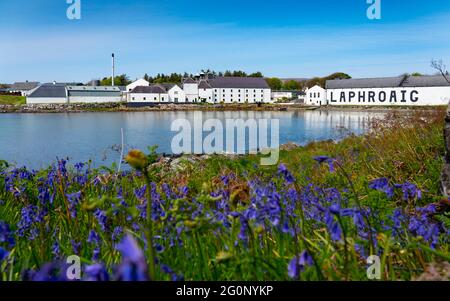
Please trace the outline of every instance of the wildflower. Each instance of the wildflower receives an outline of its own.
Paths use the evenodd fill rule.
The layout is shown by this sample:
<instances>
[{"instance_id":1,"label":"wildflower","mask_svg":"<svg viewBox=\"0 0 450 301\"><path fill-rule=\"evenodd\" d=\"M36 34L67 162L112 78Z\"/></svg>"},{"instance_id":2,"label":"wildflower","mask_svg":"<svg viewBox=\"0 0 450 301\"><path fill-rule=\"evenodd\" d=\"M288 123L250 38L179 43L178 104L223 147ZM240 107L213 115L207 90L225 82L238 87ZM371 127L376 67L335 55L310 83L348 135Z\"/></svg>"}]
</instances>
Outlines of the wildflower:
<instances>
[{"instance_id":1,"label":"wildflower","mask_svg":"<svg viewBox=\"0 0 450 301\"><path fill-rule=\"evenodd\" d=\"M334 162L336 161L336 159L326 156L317 156L313 158L316 161L320 164L327 163L329 167L329 170L332 174L335 170Z\"/></svg>"},{"instance_id":2,"label":"wildflower","mask_svg":"<svg viewBox=\"0 0 450 301\"><path fill-rule=\"evenodd\" d=\"M295 179L287 168L284 164L280 164L278 169L278 173L282 175L287 184L291 184L295 182Z\"/></svg>"},{"instance_id":3,"label":"wildflower","mask_svg":"<svg viewBox=\"0 0 450 301\"><path fill-rule=\"evenodd\" d=\"M98 247L96 247L93 251L92 259L90 260L94 261L94 262L99 260L100 252L100 248Z\"/></svg>"},{"instance_id":4,"label":"wildflower","mask_svg":"<svg viewBox=\"0 0 450 301\"><path fill-rule=\"evenodd\" d=\"M161 264L161 271L166 274L169 274L171 277L172 281L183 281L184 279L185 278L181 275L176 274L170 267L165 264Z\"/></svg>"},{"instance_id":5,"label":"wildflower","mask_svg":"<svg viewBox=\"0 0 450 301\"><path fill-rule=\"evenodd\" d=\"M97 263L92 265L86 266L85 270L85 274L86 276L83 280L90 281L108 281L109 279L109 275L104 266L100 264Z\"/></svg>"},{"instance_id":6,"label":"wildflower","mask_svg":"<svg viewBox=\"0 0 450 301\"><path fill-rule=\"evenodd\" d=\"M100 210L101 209L96 209L96 212L95 210L94 215L99 223L102 230L102 231L106 231L108 230L107 217L104 211Z\"/></svg>"},{"instance_id":7,"label":"wildflower","mask_svg":"<svg viewBox=\"0 0 450 301\"><path fill-rule=\"evenodd\" d=\"M7 252L4 248L0 247L0 263L6 258L8 257L9 253L10 252Z\"/></svg>"},{"instance_id":8,"label":"wildflower","mask_svg":"<svg viewBox=\"0 0 450 301\"><path fill-rule=\"evenodd\" d=\"M115 241L116 241L123 232L123 228L120 226L118 226L114 228L112 235L112 240Z\"/></svg>"},{"instance_id":9,"label":"wildflower","mask_svg":"<svg viewBox=\"0 0 450 301\"><path fill-rule=\"evenodd\" d=\"M76 207L79 203L81 200L81 191L70 194L67 194L67 196L69 203L69 211L72 218L76 218L77 216L77 212Z\"/></svg>"},{"instance_id":10,"label":"wildflower","mask_svg":"<svg viewBox=\"0 0 450 301\"><path fill-rule=\"evenodd\" d=\"M394 188L390 185L389 184L389 180L386 178L380 178L378 179L372 180L369 184L369 188L377 190L383 192L387 195L388 198L392 198L394 194Z\"/></svg>"},{"instance_id":11,"label":"wildflower","mask_svg":"<svg viewBox=\"0 0 450 301\"><path fill-rule=\"evenodd\" d=\"M125 158L125 161L131 166L137 170L140 171L144 170L149 164L148 158L142 151L138 150L131 150Z\"/></svg>"},{"instance_id":12,"label":"wildflower","mask_svg":"<svg viewBox=\"0 0 450 301\"><path fill-rule=\"evenodd\" d=\"M88 243L92 243L98 245L100 242L100 237L95 230L91 230L88 237L87 241Z\"/></svg>"},{"instance_id":13,"label":"wildflower","mask_svg":"<svg viewBox=\"0 0 450 301\"><path fill-rule=\"evenodd\" d=\"M408 182L406 182L402 184L395 184L396 189L397 188L401 188L403 193L403 200L407 201L409 199L416 198L420 200L422 197L422 193L420 189L418 189L416 185L412 183Z\"/></svg>"},{"instance_id":14,"label":"wildflower","mask_svg":"<svg viewBox=\"0 0 450 301\"><path fill-rule=\"evenodd\" d=\"M118 269L117 276L118 280L127 281L144 281L149 280L144 254L133 237L128 234L124 236L124 237L120 243L116 245L116 249L121 252L122 256L122 262Z\"/></svg>"},{"instance_id":15,"label":"wildflower","mask_svg":"<svg viewBox=\"0 0 450 301\"><path fill-rule=\"evenodd\" d=\"M9 225L6 222L0 221L0 243L6 243L11 247L13 247L15 244L13 233L10 229Z\"/></svg>"},{"instance_id":16,"label":"wildflower","mask_svg":"<svg viewBox=\"0 0 450 301\"><path fill-rule=\"evenodd\" d=\"M313 260L312 258L306 250L304 250L301 254L293 257L290 262L288 266L288 273L289 277L293 279L297 279L299 276L301 271L303 271L306 266L310 266L313 265Z\"/></svg>"},{"instance_id":17,"label":"wildflower","mask_svg":"<svg viewBox=\"0 0 450 301\"><path fill-rule=\"evenodd\" d=\"M60 246L58 242L59 241L55 241L53 245L52 246L52 254L55 256L59 256L60 254Z\"/></svg>"},{"instance_id":18,"label":"wildflower","mask_svg":"<svg viewBox=\"0 0 450 301\"><path fill-rule=\"evenodd\" d=\"M342 231L338 223L337 222L333 222L335 223L332 223L330 228L329 229L330 235L332 240L334 241L338 241L340 240L342 235Z\"/></svg>"},{"instance_id":19,"label":"wildflower","mask_svg":"<svg viewBox=\"0 0 450 301\"><path fill-rule=\"evenodd\" d=\"M81 242L76 242L75 240L71 240L72 248L72 249L74 253L75 254L79 255L80 254Z\"/></svg>"}]
</instances>

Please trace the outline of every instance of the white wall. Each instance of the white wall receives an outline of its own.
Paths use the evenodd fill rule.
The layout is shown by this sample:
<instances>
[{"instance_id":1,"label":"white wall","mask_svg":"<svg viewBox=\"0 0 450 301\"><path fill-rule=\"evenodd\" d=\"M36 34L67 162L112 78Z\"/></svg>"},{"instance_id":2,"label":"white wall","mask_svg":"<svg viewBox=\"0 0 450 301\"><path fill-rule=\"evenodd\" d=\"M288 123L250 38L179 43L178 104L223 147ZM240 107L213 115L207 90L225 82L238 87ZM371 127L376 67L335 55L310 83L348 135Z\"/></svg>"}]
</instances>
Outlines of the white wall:
<instances>
[{"instance_id":1,"label":"white wall","mask_svg":"<svg viewBox=\"0 0 450 301\"><path fill-rule=\"evenodd\" d=\"M199 88L199 98L201 102L204 98L204 100L209 103L214 103L213 94L213 89L209 88L203 89L204 88Z\"/></svg>"},{"instance_id":2,"label":"white wall","mask_svg":"<svg viewBox=\"0 0 450 301\"><path fill-rule=\"evenodd\" d=\"M450 98L450 87L396 87L394 88L375 88L341 89L331 89L327 90L327 100L329 105L355 105L378 106L387 106L391 105L402 106L408 106L415 105L419 106L438 105L448 105Z\"/></svg>"},{"instance_id":3,"label":"white wall","mask_svg":"<svg viewBox=\"0 0 450 301\"><path fill-rule=\"evenodd\" d=\"M160 103L165 103L169 102L170 98L169 99L169 94L165 93L160 93L162 94L156 93L130 93L129 96L129 102L142 102L157 103L162 102Z\"/></svg>"},{"instance_id":4,"label":"white wall","mask_svg":"<svg viewBox=\"0 0 450 301\"><path fill-rule=\"evenodd\" d=\"M184 91L177 85L173 86L168 92L170 102L175 102L179 103L181 102L185 102L186 98L186 95Z\"/></svg>"},{"instance_id":5,"label":"white wall","mask_svg":"<svg viewBox=\"0 0 450 301\"><path fill-rule=\"evenodd\" d=\"M271 89L251 88L213 88L213 99L218 103L222 102L227 103L247 103L245 102L251 103L264 102L268 103L272 102L271 99Z\"/></svg>"},{"instance_id":6,"label":"white wall","mask_svg":"<svg viewBox=\"0 0 450 301\"><path fill-rule=\"evenodd\" d=\"M150 85L149 82L143 79L139 79L126 86L126 91L129 92L138 86L148 86Z\"/></svg>"},{"instance_id":7,"label":"white wall","mask_svg":"<svg viewBox=\"0 0 450 301\"><path fill-rule=\"evenodd\" d=\"M305 103L309 105L318 105L318 106L327 104L327 91L321 87L317 85L314 86L306 90L306 92Z\"/></svg>"},{"instance_id":8,"label":"white wall","mask_svg":"<svg viewBox=\"0 0 450 301\"><path fill-rule=\"evenodd\" d=\"M115 102L119 102L122 100L122 96L87 96L69 96L69 103L102 103Z\"/></svg>"},{"instance_id":9,"label":"white wall","mask_svg":"<svg viewBox=\"0 0 450 301\"><path fill-rule=\"evenodd\" d=\"M64 97L65 98L51 97L27 97L26 102L28 104L51 104L49 103L62 104L67 103L67 99Z\"/></svg>"},{"instance_id":10,"label":"white wall","mask_svg":"<svg viewBox=\"0 0 450 301\"><path fill-rule=\"evenodd\" d=\"M198 101L199 93L198 88L198 84L196 83L186 83L184 84L183 85L183 89L185 93L185 98L187 101L188 102L194 102Z\"/></svg>"}]
</instances>

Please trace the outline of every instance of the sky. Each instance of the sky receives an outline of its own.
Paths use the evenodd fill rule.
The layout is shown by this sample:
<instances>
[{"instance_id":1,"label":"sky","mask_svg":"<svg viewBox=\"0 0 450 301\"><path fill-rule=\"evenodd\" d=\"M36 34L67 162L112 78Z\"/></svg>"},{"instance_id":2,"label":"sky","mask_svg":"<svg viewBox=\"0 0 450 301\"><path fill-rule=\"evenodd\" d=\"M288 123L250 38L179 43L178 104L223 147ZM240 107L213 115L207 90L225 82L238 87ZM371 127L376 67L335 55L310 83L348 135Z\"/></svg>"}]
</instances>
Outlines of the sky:
<instances>
[{"instance_id":1,"label":"sky","mask_svg":"<svg viewBox=\"0 0 450 301\"><path fill-rule=\"evenodd\" d=\"M81 20L68 20L66 12L72 0L0 0L0 83L11 83L16 81L65 82L83 82L108 76L111 72L111 52L116 53L116 74L126 73L131 79L141 78L145 73L152 75L159 73L183 72L196 73L203 69L222 71L229 70L260 71L267 77L302 77L324 76L334 72L345 72L354 77L396 76L408 72L435 73L430 66L431 59L443 59L450 67L450 0L381 0L381 20L370 20L367 16L368 2L377 0L316 0L312 1L294 0L229 0L225 1L215 0L81 0Z\"/></svg>"}]
</instances>

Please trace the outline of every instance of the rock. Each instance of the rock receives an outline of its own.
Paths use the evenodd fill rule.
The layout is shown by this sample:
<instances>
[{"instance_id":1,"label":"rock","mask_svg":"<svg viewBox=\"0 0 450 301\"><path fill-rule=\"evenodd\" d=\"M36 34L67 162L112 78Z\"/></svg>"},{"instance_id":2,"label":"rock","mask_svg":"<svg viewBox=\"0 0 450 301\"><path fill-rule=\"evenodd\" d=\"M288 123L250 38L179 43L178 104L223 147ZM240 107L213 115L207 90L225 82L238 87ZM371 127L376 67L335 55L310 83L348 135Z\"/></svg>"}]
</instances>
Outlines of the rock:
<instances>
[{"instance_id":1,"label":"rock","mask_svg":"<svg viewBox=\"0 0 450 301\"><path fill-rule=\"evenodd\" d=\"M289 151L300 147L301 146L293 142L287 142L289 143L283 144L280 146L280 150L287 151Z\"/></svg>"}]
</instances>

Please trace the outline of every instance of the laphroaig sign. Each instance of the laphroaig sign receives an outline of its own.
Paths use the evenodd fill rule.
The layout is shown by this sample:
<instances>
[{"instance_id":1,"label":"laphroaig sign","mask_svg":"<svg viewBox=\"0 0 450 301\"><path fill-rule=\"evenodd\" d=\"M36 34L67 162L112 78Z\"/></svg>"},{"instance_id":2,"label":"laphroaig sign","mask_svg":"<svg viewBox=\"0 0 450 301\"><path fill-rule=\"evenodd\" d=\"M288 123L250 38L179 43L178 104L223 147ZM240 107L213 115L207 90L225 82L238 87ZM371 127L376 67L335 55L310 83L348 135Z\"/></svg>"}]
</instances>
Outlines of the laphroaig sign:
<instances>
[{"instance_id":1,"label":"laphroaig sign","mask_svg":"<svg viewBox=\"0 0 450 301\"><path fill-rule=\"evenodd\" d=\"M331 89L327 90L327 100L330 105L380 105L384 106L389 105L416 105L420 106L429 105L447 105L450 100L450 87L417 87L411 88L400 87L398 88L367 88L345 89Z\"/></svg>"}]
</instances>

